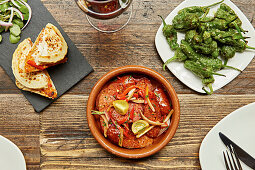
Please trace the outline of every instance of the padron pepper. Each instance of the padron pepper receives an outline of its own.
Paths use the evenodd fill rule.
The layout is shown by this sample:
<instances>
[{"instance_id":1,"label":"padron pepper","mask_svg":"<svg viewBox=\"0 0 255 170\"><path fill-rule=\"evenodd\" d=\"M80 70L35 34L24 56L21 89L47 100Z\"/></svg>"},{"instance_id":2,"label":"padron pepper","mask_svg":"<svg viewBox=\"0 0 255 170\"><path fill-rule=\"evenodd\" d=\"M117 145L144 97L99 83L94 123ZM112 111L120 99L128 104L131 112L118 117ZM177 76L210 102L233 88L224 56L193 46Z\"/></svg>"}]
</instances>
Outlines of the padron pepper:
<instances>
[{"instance_id":1,"label":"padron pepper","mask_svg":"<svg viewBox=\"0 0 255 170\"><path fill-rule=\"evenodd\" d=\"M200 17L200 22L205 23L205 22L209 22L215 19L214 17L210 16L206 16L201 18Z\"/></svg>"},{"instance_id":2,"label":"padron pepper","mask_svg":"<svg viewBox=\"0 0 255 170\"><path fill-rule=\"evenodd\" d=\"M229 24L227 25L231 28L235 28L239 31L242 32L246 32L241 28L242 22L238 16L236 14L229 6L224 3L223 2L220 6L220 8L218 8L215 14L215 17L218 18L226 20Z\"/></svg>"},{"instance_id":3,"label":"padron pepper","mask_svg":"<svg viewBox=\"0 0 255 170\"><path fill-rule=\"evenodd\" d=\"M213 75L226 76L215 72L214 72L212 68L211 67L207 67L199 62L197 61L190 60L186 60L184 63L184 67L188 69L194 73L196 75L202 79L207 78Z\"/></svg>"},{"instance_id":4,"label":"padron pepper","mask_svg":"<svg viewBox=\"0 0 255 170\"><path fill-rule=\"evenodd\" d=\"M181 13L175 16L172 22L173 22L173 27L177 30L183 32L187 31L188 30L197 28L199 24L199 18L196 14L192 13L188 13L185 12Z\"/></svg>"},{"instance_id":5,"label":"padron pepper","mask_svg":"<svg viewBox=\"0 0 255 170\"><path fill-rule=\"evenodd\" d=\"M222 19L214 18L214 20L207 22L202 23L201 22L200 27L202 27L204 28L200 28L200 30L214 30L212 29L226 30L228 27L229 22L225 21L227 20Z\"/></svg>"},{"instance_id":6,"label":"padron pepper","mask_svg":"<svg viewBox=\"0 0 255 170\"><path fill-rule=\"evenodd\" d=\"M237 32L235 31L232 30L234 29L229 29L225 31L221 31L221 30L216 29L212 31L211 32L212 37L215 41L216 40L222 44L234 45L236 42L244 38L244 37Z\"/></svg>"},{"instance_id":7,"label":"padron pepper","mask_svg":"<svg viewBox=\"0 0 255 170\"><path fill-rule=\"evenodd\" d=\"M177 32L172 25L170 25L166 24L166 23L162 16L160 16L163 22L163 27L162 32L163 30L163 35L165 36L167 41L169 45L172 50L176 50L179 46L179 44L177 42Z\"/></svg>"},{"instance_id":8,"label":"padron pepper","mask_svg":"<svg viewBox=\"0 0 255 170\"><path fill-rule=\"evenodd\" d=\"M225 31L215 30L211 32L212 34L213 39L214 39L221 43L222 44L233 46L235 47L237 52L242 52L246 49L255 49L255 48L247 45L245 41L242 40L242 36L239 35L241 34L235 33L234 33L232 29L228 29L231 31Z\"/></svg>"},{"instance_id":9,"label":"padron pepper","mask_svg":"<svg viewBox=\"0 0 255 170\"><path fill-rule=\"evenodd\" d=\"M241 70L237 68L231 66L225 65L221 62L223 61L218 58L210 58L205 56L201 56L197 61L206 67L211 68L213 68L211 69L215 72L220 70L224 68L228 68L236 70L241 72Z\"/></svg>"},{"instance_id":10,"label":"padron pepper","mask_svg":"<svg viewBox=\"0 0 255 170\"><path fill-rule=\"evenodd\" d=\"M190 45L189 43L184 40L181 40L181 42L180 47L183 53L191 60L198 60L201 56L201 54L196 53Z\"/></svg>"},{"instance_id":11,"label":"padron pepper","mask_svg":"<svg viewBox=\"0 0 255 170\"><path fill-rule=\"evenodd\" d=\"M184 8L179 11L178 10L178 14L186 13L190 13L195 14L199 17L201 17L204 13L208 12L208 10L209 8L219 4L223 2L225 0L221 0L223 1L217 2L216 3L206 6L193 6Z\"/></svg>"},{"instance_id":12,"label":"padron pepper","mask_svg":"<svg viewBox=\"0 0 255 170\"><path fill-rule=\"evenodd\" d=\"M166 61L163 66L163 70L165 70L166 65L173 61L177 60L178 61L184 61L188 58L187 57L182 51L181 48L177 48L176 52L175 50L175 55L171 58Z\"/></svg>"},{"instance_id":13,"label":"padron pepper","mask_svg":"<svg viewBox=\"0 0 255 170\"><path fill-rule=\"evenodd\" d=\"M229 68L234 69L238 71L242 71L239 69L231 66L223 65L221 60L218 58L213 58L202 55L194 51L193 49L186 41L182 40L181 43L180 48L181 46L182 51L190 60L197 61L203 65L208 68L212 68L214 72L222 69L225 68Z\"/></svg>"},{"instance_id":14,"label":"padron pepper","mask_svg":"<svg viewBox=\"0 0 255 170\"><path fill-rule=\"evenodd\" d=\"M218 18L223 19L229 22L230 22L230 26L230 27L235 28L235 26L233 25L231 25L231 22L236 22L236 23L240 28L242 24L242 23L238 16L236 14L231 8L232 7L230 7L224 3L223 2L220 6L220 8L218 8L215 14L215 17Z\"/></svg>"},{"instance_id":15,"label":"padron pepper","mask_svg":"<svg viewBox=\"0 0 255 170\"><path fill-rule=\"evenodd\" d=\"M179 13L174 17L173 21L173 25L176 30L181 31L185 31L196 28L199 26L199 18L203 15L208 13L210 7L214 6L223 2L224 0L221 1L207 6L193 6L184 8L177 12Z\"/></svg>"},{"instance_id":16,"label":"padron pepper","mask_svg":"<svg viewBox=\"0 0 255 170\"><path fill-rule=\"evenodd\" d=\"M185 37L185 41L189 43L191 43L194 37L194 36L198 34L196 31L197 30L190 30L186 32Z\"/></svg>"},{"instance_id":17,"label":"padron pepper","mask_svg":"<svg viewBox=\"0 0 255 170\"><path fill-rule=\"evenodd\" d=\"M224 65L226 65L229 59L233 57L234 57L236 51L235 47L226 45L225 45L221 47L220 54L221 56L224 60Z\"/></svg>"},{"instance_id":18,"label":"padron pepper","mask_svg":"<svg viewBox=\"0 0 255 170\"><path fill-rule=\"evenodd\" d=\"M184 67L192 72L197 76L202 79L202 83L206 86L208 86L210 90L210 92L209 92L203 87L202 89L208 94L213 94L212 83L214 83L214 79L213 75L215 74L216 75L224 76L224 75L217 73L213 72L212 68L208 68L203 65L200 63L196 61L188 60L186 60L184 64Z\"/></svg>"},{"instance_id":19,"label":"padron pepper","mask_svg":"<svg viewBox=\"0 0 255 170\"><path fill-rule=\"evenodd\" d=\"M215 17L221 19L223 19L227 21L232 21L236 19L237 17L235 13L231 8L229 9L228 9L229 7L224 3L223 2L220 6L220 8L218 8L215 14Z\"/></svg>"},{"instance_id":20,"label":"padron pepper","mask_svg":"<svg viewBox=\"0 0 255 170\"><path fill-rule=\"evenodd\" d=\"M246 43L246 42L239 40L235 40L237 41L234 41L232 45L234 46L237 52L242 52L247 49L251 49L255 50L255 47L248 46Z\"/></svg>"},{"instance_id":21,"label":"padron pepper","mask_svg":"<svg viewBox=\"0 0 255 170\"><path fill-rule=\"evenodd\" d=\"M192 47L197 51L195 52L201 53L207 55L209 55L215 58L219 56L216 54L212 55L214 51L216 51L218 47L217 44L216 40L215 42L214 40L211 44L207 44L203 43L193 44Z\"/></svg>"},{"instance_id":22,"label":"padron pepper","mask_svg":"<svg viewBox=\"0 0 255 170\"><path fill-rule=\"evenodd\" d=\"M213 84L215 80L213 76L211 76L208 78L202 79L202 83L210 89L210 93L209 91L204 88L206 87L202 87L203 90L209 95L213 94L213 90L212 85Z\"/></svg>"},{"instance_id":23,"label":"padron pepper","mask_svg":"<svg viewBox=\"0 0 255 170\"><path fill-rule=\"evenodd\" d=\"M210 32L206 31L202 34L202 36L197 33L196 30L189 30L185 35L185 39L195 51L200 53L212 56L213 58L217 58L219 55L219 51L217 42L212 40Z\"/></svg>"},{"instance_id":24,"label":"padron pepper","mask_svg":"<svg viewBox=\"0 0 255 170\"><path fill-rule=\"evenodd\" d=\"M201 58L209 58L207 59L213 58L217 58L215 57L208 57L196 52L192 47L192 44L190 44L184 40L181 40L181 42L180 47L182 51L189 59L194 60L199 60Z\"/></svg>"}]
</instances>

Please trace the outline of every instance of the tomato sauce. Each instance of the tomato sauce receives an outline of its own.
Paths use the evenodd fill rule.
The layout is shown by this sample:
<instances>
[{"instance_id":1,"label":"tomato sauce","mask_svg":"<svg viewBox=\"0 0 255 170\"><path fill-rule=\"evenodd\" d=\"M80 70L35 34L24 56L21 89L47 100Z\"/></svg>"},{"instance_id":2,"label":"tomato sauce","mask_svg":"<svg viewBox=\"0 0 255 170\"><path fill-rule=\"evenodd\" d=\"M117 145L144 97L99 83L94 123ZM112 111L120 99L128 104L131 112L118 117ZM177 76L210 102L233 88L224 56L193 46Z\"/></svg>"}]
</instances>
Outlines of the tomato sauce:
<instances>
[{"instance_id":1,"label":"tomato sauce","mask_svg":"<svg viewBox=\"0 0 255 170\"><path fill-rule=\"evenodd\" d=\"M123 75L110 82L106 84L97 97L96 106L97 111L98 111L104 115L95 115L99 126L102 132L108 140L109 140L113 143L122 147L131 149L136 148L141 148L146 147L150 145L159 137L162 132L162 129L166 129L166 126L170 126L163 120L170 114L171 108L171 102L163 86L159 83L153 79L142 75ZM139 120L147 121L152 129L138 137L139 133L141 133L145 131L147 127L139 131L138 135L133 133L132 128L138 128L131 126ZM112 104L116 100L120 100L128 102L128 108L126 112L120 114ZM165 124L163 125L154 125L155 121L157 123ZM147 93L146 88L148 88Z\"/></svg>"}]
</instances>

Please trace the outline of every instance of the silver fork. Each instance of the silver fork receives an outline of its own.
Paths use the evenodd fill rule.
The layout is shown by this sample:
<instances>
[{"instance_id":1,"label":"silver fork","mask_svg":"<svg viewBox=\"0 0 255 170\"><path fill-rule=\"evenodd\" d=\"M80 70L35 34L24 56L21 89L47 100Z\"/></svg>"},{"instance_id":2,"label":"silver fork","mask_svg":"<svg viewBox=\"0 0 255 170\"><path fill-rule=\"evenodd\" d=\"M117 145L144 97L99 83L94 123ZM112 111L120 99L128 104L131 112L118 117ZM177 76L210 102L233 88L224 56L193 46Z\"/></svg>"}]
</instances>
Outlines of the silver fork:
<instances>
[{"instance_id":1,"label":"silver fork","mask_svg":"<svg viewBox=\"0 0 255 170\"><path fill-rule=\"evenodd\" d=\"M231 144L230 147L226 147L229 148L224 152L223 150L223 155L225 163L226 169L229 170L242 170L242 168L238 157L233 147L232 146ZM230 155L232 156L229 156Z\"/></svg>"}]
</instances>

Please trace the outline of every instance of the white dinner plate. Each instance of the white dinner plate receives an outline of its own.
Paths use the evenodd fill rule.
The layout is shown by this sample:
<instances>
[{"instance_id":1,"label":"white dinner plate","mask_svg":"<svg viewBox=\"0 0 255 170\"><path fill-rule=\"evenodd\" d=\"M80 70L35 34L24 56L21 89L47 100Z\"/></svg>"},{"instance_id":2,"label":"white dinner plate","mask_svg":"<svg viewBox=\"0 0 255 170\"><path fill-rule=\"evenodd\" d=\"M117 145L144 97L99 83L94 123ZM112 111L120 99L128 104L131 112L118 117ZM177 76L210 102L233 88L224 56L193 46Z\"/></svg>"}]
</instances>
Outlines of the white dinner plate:
<instances>
[{"instance_id":1,"label":"white dinner plate","mask_svg":"<svg viewBox=\"0 0 255 170\"><path fill-rule=\"evenodd\" d=\"M26 170L26 165L24 157L22 153L18 147L13 143L11 141L0 135L0 169L3 170Z\"/></svg>"},{"instance_id":2,"label":"white dinner plate","mask_svg":"<svg viewBox=\"0 0 255 170\"><path fill-rule=\"evenodd\" d=\"M192 89L196 91L202 93L206 93L202 89L203 85L200 78L196 76L191 72L185 68L182 62L170 62L167 66L172 73L182 82L187 86ZM162 23L158 30L155 38L155 42L157 50L164 63L170 58L174 56L174 51L171 50L162 32L163 25ZM255 46L255 32L253 27L249 21L239 8L229 0L225 0L224 3L231 7L236 13L243 23L241 27L249 32L244 35L252 38L248 38L248 45ZM253 50L247 50L242 53L237 53L233 58L229 60L228 65L236 67L242 70L244 70L254 57L255 51ZM216 0L185 0L179 5L167 16L165 20L167 24L172 24L172 20L177 14L180 9L191 6L204 6L212 4L216 2ZM237 71L232 69L224 69L218 72L227 76L226 77L218 76L214 76L215 80L213 86L214 92L227 84L241 73ZM213 16L213 12L215 12L220 5L211 8L209 15ZM178 33L178 42L180 43L181 39L184 39L184 33Z\"/></svg>"},{"instance_id":3,"label":"white dinner plate","mask_svg":"<svg viewBox=\"0 0 255 170\"><path fill-rule=\"evenodd\" d=\"M254 134L255 126L255 103L250 104L238 109L230 114L224 118L219 122L211 129L203 140L200 147L199 156L201 168L204 170L226 170L223 157L223 153L226 149L226 147L221 140L219 136L219 132L221 132L231 139L234 142L238 145L253 157L255 158L255 132ZM244 170L252 170L242 162L241 163Z\"/></svg>"}]
</instances>

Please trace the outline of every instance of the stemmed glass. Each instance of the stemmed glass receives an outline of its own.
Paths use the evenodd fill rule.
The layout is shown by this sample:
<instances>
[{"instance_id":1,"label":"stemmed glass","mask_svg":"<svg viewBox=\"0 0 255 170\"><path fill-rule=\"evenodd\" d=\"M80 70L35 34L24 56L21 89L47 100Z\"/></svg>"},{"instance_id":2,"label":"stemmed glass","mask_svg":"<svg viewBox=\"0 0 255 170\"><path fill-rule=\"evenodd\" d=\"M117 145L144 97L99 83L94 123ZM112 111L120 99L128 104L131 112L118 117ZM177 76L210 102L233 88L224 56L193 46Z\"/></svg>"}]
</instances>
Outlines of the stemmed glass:
<instances>
[{"instance_id":1,"label":"stemmed glass","mask_svg":"<svg viewBox=\"0 0 255 170\"><path fill-rule=\"evenodd\" d=\"M133 0L75 0L77 4L87 15L86 14L87 19L91 26L92 26L99 31L109 33L118 31L126 26L130 19L132 15L132 5L130 5L132 1Z\"/></svg>"}]
</instances>

